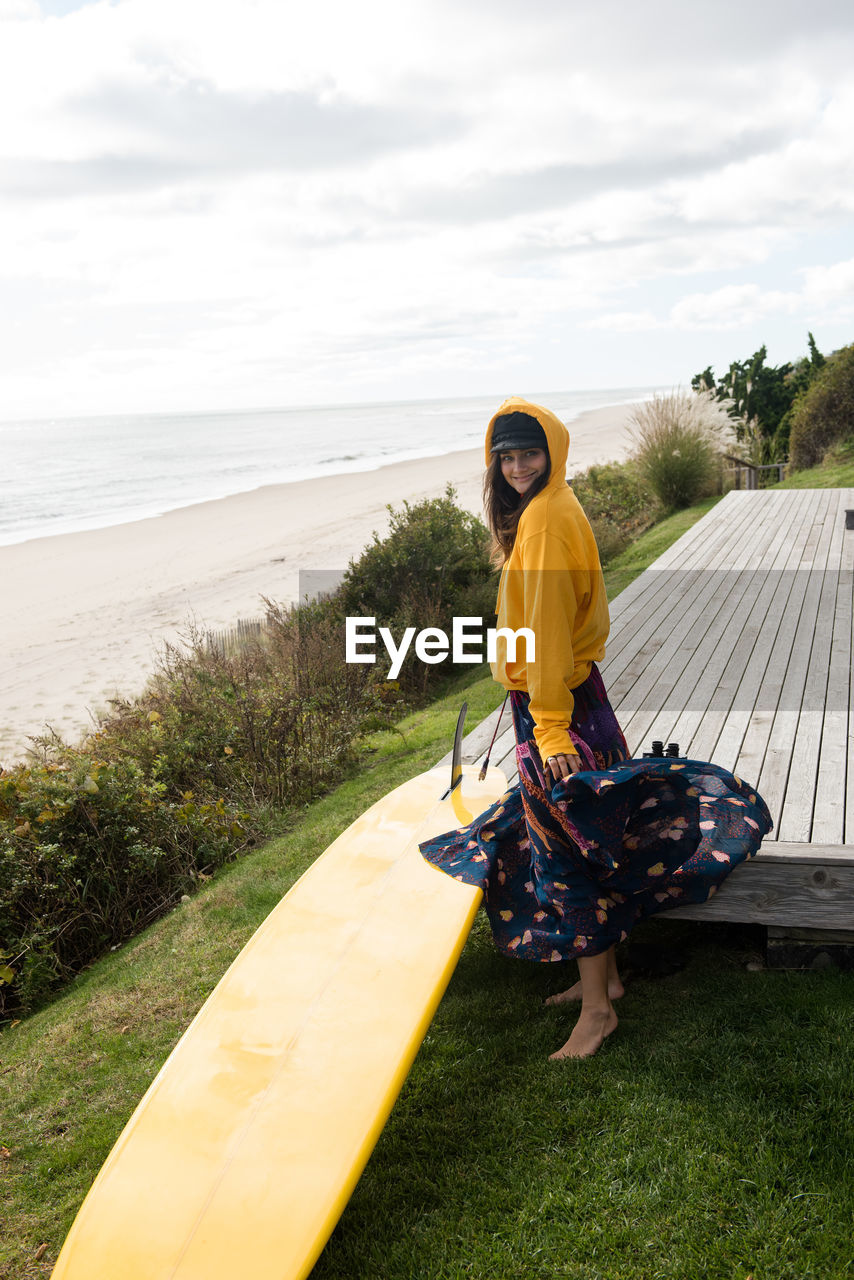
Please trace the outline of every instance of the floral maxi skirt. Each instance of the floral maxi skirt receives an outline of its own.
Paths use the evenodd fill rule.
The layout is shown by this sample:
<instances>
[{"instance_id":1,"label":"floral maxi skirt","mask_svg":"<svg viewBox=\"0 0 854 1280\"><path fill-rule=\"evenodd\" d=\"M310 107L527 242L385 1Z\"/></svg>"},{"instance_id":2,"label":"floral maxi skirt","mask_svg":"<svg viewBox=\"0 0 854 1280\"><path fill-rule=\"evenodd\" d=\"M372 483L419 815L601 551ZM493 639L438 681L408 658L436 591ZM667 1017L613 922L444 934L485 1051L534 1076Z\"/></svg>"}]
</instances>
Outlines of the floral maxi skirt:
<instances>
[{"instance_id":1,"label":"floral maxi skirt","mask_svg":"<svg viewBox=\"0 0 854 1280\"><path fill-rule=\"evenodd\" d=\"M534 738L527 693L511 691L519 782L466 828L430 839L420 846L424 858L453 877L482 888L495 943L503 954L545 962L601 953L625 938L638 919L669 908L706 901L735 866L755 853L772 824L765 802L749 785L717 765L684 759L631 759L595 664L588 679L573 692L575 703L570 735L585 769L554 786L546 777Z\"/></svg>"}]
</instances>

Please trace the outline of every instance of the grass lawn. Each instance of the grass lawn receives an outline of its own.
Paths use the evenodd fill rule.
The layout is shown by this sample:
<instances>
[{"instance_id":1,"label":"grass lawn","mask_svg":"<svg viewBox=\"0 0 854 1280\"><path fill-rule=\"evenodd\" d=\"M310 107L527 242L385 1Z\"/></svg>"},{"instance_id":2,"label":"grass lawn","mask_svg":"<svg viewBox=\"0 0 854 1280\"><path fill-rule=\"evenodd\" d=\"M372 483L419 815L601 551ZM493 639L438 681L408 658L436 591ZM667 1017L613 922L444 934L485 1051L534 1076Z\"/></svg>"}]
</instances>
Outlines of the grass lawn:
<instances>
[{"instance_id":1,"label":"grass lawn","mask_svg":"<svg viewBox=\"0 0 854 1280\"><path fill-rule=\"evenodd\" d=\"M505 960L494 952L484 918L479 917L449 988L379 1144L314 1274L317 1280L571 1277L580 1280L842 1280L854 1265L851 1207L854 1191L848 1138L854 1118L854 976L840 972L790 973L745 968L762 953L759 931L654 919L638 929L632 941L663 941L679 950L685 967L665 979L636 975L619 1007L620 1028L594 1060L551 1065L546 1058L567 1036L571 1014L542 1007L543 996L572 980L575 965L541 966ZM48 1276L65 1233L95 1173L153 1075L229 962L298 875L369 803L434 762L447 749L461 696L469 700L471 726L499 702L499 689L478 670L446 697L370 741L362 771L294 819L287 833L219 873L199 894L88 971L48 1007L0 1034L0 1280ZM703 510L692 510L658 526L615 561L609 573L612 594L685 529Z\"/></svg>"},{"instance_id":2,"label":"grass lawn","mask_svg":"<svg viewBox=\"0 0 854 1280\"><path fill-rule=\"evenodd\" d=\"M777 488L843 488L854 487L854 439L836 446L830 453L826 461L815 468L793 472L783 481L770 487Z\"/></svg>"}]
</instances>

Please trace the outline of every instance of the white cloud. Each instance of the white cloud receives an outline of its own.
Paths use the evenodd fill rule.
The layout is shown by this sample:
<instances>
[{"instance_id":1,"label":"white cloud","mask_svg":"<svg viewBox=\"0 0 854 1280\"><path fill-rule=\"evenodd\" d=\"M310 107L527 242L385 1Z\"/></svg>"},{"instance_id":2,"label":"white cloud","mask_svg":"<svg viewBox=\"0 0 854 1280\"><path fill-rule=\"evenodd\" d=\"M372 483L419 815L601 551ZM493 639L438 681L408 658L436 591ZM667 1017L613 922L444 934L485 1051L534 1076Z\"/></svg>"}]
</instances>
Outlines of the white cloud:
<instances>
[{"instance_id":1,"label":"white cloud","mask_svg":"<svg viewBox=\"0 0 854 1280\"><path fill-rule=\"evenodd\" d=\"M811 304L818 305L841 301L854 305L854 258L830 265L802 268L801 272L804 282L803 288L804 296Z\"/></svg>"},{"instance_id":2,"label":"white cloud","mask_svg":"<svg viewBox=\"0 0 854 1280\"><path fill-rule=\"evenodd\" d=\"M662 327L662 322L649 310L633 312L619 312L605 313L592 319L588 323L588 328L607 330L624 333L631 333L657 329Z\"/></svg>"},{"instance_id":3,"label":"white cloud","mask_svg":"<svg viewBox=\"0 0 854 1280\"><path fill-rule=\"evenodd\" d=\"M36 19L40 17L39 7L35 0L0 0L0 22L16 22Z\"/></svg>"},{"instance_id":4,"label":"white cloud","mask_svg":"<svg viewBox=\"0 0 854 1280\"><path fill-rule=\"evenodd\" d=\"M798 295L779 291L763 291L757 284L745 284L728 286L703 294L697 293L685 297L671 309L670 317L672 324L678 327L699 329L742 328L773 313L782 311L790 312L798 308L799 300Z\"/></svg>"},{"instance_id":5,"label":"white cloud","mask_svg":"<svg viewBox=\"0 0 854 1280\"><path fill-rule=\"evenodd\" d=\"M768 317L783 314L802 317L805 325L834 321L854 316L854 259L826 266L804 268L799 273L803 279L802 288L788 291L761 288L758 284L746 282L707 292L687 295L670 309L669 322L676 327L699 329L730 329L747 327Z\"/></svg>"}]
</instances>

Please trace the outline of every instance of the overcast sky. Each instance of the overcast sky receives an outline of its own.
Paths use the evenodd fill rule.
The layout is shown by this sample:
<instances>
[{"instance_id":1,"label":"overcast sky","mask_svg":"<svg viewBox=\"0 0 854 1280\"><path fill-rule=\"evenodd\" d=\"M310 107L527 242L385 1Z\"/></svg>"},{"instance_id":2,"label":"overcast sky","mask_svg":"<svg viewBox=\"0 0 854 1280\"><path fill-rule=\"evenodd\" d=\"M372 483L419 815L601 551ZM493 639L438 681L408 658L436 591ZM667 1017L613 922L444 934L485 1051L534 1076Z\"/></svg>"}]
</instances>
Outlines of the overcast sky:
<instances>
[{"instance_id":1,"label":"overcast sky","mask_svg":"<svg viewBox=\"0 0 854 1280\"><path fill-rule=\"evenodd\" d=\"M854 5L844 0L292 0L0 0L0 417L247 407L682 383L710 362L720 371L766 342L774 364L805 354L809 328L824 351L854 340Z\"/></svg>"}]
</instances>

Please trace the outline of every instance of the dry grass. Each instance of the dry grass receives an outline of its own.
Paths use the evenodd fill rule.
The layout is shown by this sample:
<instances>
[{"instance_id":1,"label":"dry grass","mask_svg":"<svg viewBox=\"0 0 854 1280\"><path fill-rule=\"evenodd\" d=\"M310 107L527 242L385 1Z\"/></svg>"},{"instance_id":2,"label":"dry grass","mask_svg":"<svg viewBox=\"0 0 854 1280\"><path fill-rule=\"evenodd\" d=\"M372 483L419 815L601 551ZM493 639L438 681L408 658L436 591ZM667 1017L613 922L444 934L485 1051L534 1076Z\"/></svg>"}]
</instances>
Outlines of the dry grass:
<instances>
[{"instance_id":1,"label":"dry grass","mask_svg":"<svg viewBox=\"0 0 854 1280\"><path fill-rule=\"evenodd\" d=\"M722 455L736 447L736 426L728 411L732 402L717 400L712 391L690 392L676 390L668 394L658 394L634 410L630 418L633 437L636 443L636 460L641 473L667 512L681 509L720 489L722 482Z\"/></svg>"}]
</instances>

